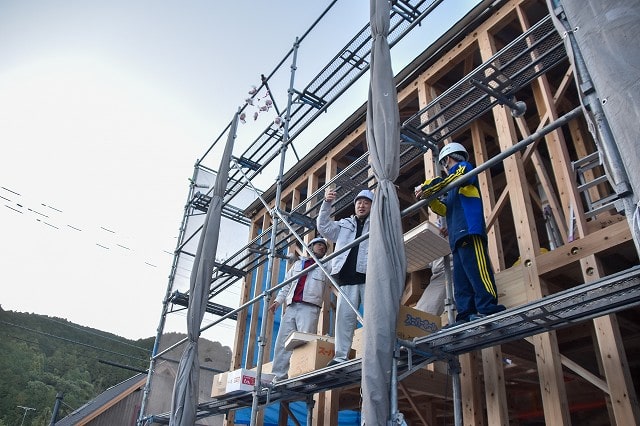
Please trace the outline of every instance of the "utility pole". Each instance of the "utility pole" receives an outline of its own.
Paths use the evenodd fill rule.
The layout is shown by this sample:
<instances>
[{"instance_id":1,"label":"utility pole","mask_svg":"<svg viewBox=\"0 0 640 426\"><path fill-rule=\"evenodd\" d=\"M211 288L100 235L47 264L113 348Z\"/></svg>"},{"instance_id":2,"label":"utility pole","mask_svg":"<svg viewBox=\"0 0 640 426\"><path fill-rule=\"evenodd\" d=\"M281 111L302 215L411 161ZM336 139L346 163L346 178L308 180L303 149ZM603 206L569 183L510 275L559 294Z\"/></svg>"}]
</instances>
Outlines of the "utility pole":
<instances>
[{"instance_id":1,"label":"utility pole","mask_svg":"<svg viewBox=\"0 0 640 426\"><path fill-rule=\"evenodd\" d=\"M24 410L24 414L22 419L21 426L24 424L24 421L28 412L30 411L34 411L37 409L33 408L19 405L16 407Z\"/></svg>"},{"instance_id":2,"label":"utility pole","mask_svg":"<svg viewBox=\"0 0 640 426\"><path fill-rule=\"evenodd\" d=\"M64 395L62 392L58 392L56 396L56 400L53 411L49 426L51 426L55 425L60 406L61 403Z\"/></svg>"}]
</instances>

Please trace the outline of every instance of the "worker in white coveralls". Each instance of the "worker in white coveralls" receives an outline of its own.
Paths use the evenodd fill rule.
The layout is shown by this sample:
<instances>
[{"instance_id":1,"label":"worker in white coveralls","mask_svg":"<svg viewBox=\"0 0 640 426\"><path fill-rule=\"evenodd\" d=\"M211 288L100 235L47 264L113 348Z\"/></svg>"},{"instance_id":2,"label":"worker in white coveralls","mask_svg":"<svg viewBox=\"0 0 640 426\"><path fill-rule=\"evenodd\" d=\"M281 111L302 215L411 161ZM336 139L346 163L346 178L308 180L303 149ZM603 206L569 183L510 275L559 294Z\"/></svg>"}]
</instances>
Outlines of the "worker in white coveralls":
<instances>
[{"instance_id":1,"label":"worker in white coveralls","mask_svg":"<svg viewBox=\"0 0 640 426\"><path fill-rule=\"evenodd\" d=\"M428 284L420 298L414 308L433 315L440 316L444 311L445 305L446 291L445 260L443 256L432 261L429 265L431 272L431 276ZM440 229L440 235L444 237L448 236L445 218L438 218L436 224ZM451 272L453 270L451 265Z\"/></svg>"},{"instance_id":2,"label":"worker in white coveralls","mask_svg":"<svg viewBox=\"0 0 640 426\"><path fill-rule=\"evenodd\" d=\"M352 306L358 309L364 300L369 239L365 240L333 258L331 264L330 273L340 287L341 293L338 298L336 310L335 333L335 355L328 365L347 361L357 323L357 314L345 300L347 297ZM355 214L337 221L331 220L330 215L333 202L336 198L336 192L332 190L327 190L317 218L317 228L321 235L336 243L335 248L336 252L362 235L369 233L369 217L374 196L370 190L365 189L359 192L354 199Z\"/></svg>"},{"instance_id":3,"label":"worker in white coveralls","mask_svg":"<svg viewBox=\"0 0 640 426\"><path fill-rule=\"evenodd\" d=\"M320 311L323 302L326 285L326 276L320 268L315 268L310 272L287 284L280 289L274 301L270 304L269 308L273 313L281 304L286 303L286 308L281 320L275 344L273 364L271 373L275 375L274 381L287 379L292 351L285 350L285 341L292 332L298 331L308 333L316 333ZM300 257L286 273L285 280L297 274L314 264L315 260L311 257ZM325 239L319 237L314 239L309 243L308 247L318 259L324 257L327 251L327 243Z\"/></svg>"}]
</instances>

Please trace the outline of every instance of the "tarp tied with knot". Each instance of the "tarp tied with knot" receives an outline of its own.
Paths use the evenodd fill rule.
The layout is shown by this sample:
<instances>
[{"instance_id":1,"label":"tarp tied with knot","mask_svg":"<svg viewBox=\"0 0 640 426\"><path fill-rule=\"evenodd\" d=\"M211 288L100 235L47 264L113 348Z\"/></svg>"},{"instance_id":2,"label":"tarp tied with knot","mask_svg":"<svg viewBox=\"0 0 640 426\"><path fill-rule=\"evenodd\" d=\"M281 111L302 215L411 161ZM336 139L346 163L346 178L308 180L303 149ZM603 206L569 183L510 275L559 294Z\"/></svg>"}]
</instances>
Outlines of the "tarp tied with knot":
<instances>
[{"instance_id":1,"label":"tarp tied with knot","mask_svg":"<svg viewBox=\"0 0 640 426\"><path fill-rule=\"evenodd\" d=\"M232 151L237 128L238 114L236 114L232 123L214 186L212 197L202 229L190 279L189 302L187 316L188 340L179 364L173 391L170 419L170 426L194 426L196 419L199 389L199 374L198 341L200 333L200 327L205 313L218 243L224 194L226 190L229 172Z\"/></svg>"},{"instance_id":2,"label":"tarp tied with knot","mask_svg":"<svg viewBox=\"0 0 640 426\"><path fill-rule=\"evenodd\" d=\"M394 182L399 173L400 126L396 87L394 83L389 44L387 39L390 25L390 4L388 0L370 0L370 23L372 34L371 65L367 112L367 140L371 167L378 183L370 217L369 253L364 308L364 345L362 365L363 417L366 425L386 425L390 414L390 401L389 397L396 325L401 295L405 284L406 264L399 203Z\"/></svg>"}]
</instances>

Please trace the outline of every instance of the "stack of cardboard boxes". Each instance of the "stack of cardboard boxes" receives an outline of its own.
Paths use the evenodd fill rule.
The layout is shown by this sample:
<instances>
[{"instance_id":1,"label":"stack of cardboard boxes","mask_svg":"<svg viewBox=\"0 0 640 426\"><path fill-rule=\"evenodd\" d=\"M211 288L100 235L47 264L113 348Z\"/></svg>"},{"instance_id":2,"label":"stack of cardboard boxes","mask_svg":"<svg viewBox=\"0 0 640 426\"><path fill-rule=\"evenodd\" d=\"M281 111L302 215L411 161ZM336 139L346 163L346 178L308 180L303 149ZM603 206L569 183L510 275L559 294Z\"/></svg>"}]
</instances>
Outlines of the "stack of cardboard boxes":
<instances>
[{"instance_id":1,"label":"stack of cardboard boxes","mask_svg":"<svg viewBox=\"0 0 640 426\"><path fill-rule=\"evenodd\" d=\"M285 344L286 349L293 351L291 358L288 376L292 378L325 367L330 360L334 358L335 354L333 338L305 333L295 332L290 335ZM408 340L430 334L438 330L441 325L441 318L403 305L399 311L396 332L398 338ZM241 368L230 372L225 372L215 376L212 391L212 397L239 392L251 392L255 386L256 374L255 369L250 370ZM350 357L361 357L364 345L363 338L363 327L355 331ZM261 377L261 382L265 385L270 384L274 376L270 372L270 363L263 366Z\"/></svg>"},{"instance_id":2,"label":"stack of cardboard boxes","mask_svg":"<svg viewBox=\"0 0 640 426\"><path fill-rule=\"evenodd\" d=\"M236 370L225 372L215 375L213 379L212 392L211 396L215 398L224 395L253 391L256 383L257 373L255 369L249 369L241 368ZM269 373L270 369L266 363L261 373L261 382L263 386L269 385L275 376Z\"/></svg>"},{"instance_id":3,"label":"stack of cardboard boxes","mask_svg":"<svg viewBox=\"0 0 640 426\"><path fill-rule=\"evenodd\" d=\"M326 336L311 335L315 338L309 340L305 343L294 348L292 353L288 375L290 377L295 377L327 366L327 364L335 355L334 339ZM292 333L289 340L297 333Z\"/></svg>"},{"instance_id":4,"label":"stack of cardboard boxes","mask_svg":"<svg viewBox=\"0 0 640 426\"><path fill-rule=\"evenodd\" d=\"M407 306L401 305L399 310L396 329L396 334L398 338L405 340L412 340L413 338L425 336L434 332L441 328L441 318ZM352 346L356 353L355 357L362 357L362 353L364 346L364 328L361 327L355 330Z\"/></svg>"}]
</instances>

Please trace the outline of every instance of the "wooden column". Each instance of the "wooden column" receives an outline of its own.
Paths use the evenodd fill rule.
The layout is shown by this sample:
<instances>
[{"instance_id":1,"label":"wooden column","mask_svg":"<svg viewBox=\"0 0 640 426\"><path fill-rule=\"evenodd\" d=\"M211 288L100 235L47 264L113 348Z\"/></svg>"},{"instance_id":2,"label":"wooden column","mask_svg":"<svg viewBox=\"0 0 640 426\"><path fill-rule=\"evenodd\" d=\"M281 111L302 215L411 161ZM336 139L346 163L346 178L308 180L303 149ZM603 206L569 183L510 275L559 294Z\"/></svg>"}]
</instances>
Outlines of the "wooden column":
<instances>
[{"instance_id":1,"label":"wooden column","mask_svg":"<svg viewBox=\"0 0 640 426\"><path fill-rule=\"evenodd\" d=\"M544 296L537 268L535 259L540 247L528 189L528 184L520 153L516 153L504 160L506 178L508 183L509 195L515 223L515 232L518 238L518 247L523 264L528 266L523 268L528 300L537 300ZM533 338L535 346L546 424L569 425L570 421L566 394L556 335L552 332L538 335ZM499 145L502 151L511 147L518 140L513 121L506 108L498 106L493 109ZM479 34L478 39L482 60L487 61L495 52L492 37L486 32Z\"/></svg>"},{"instance_id":2,"label":"wooden column","mask_svg":"<svg viewBox=\"0 0 640 426\"><path fill-rule=\"evenodd\" d=\"M461 371L461 386L462 394L463 424L466 426L485 426L484 409L482 402L482 386L480 372L480 362L479 360L481 355L478 350L459 356Z\"/></svg>"},{"instance_id":3,"label":"wooden column","mask_svg":"<svg viewBox=\"0 0 640 426\"><path fill-rule=\"evenodd\" d=\"M338 417L340 390L338 389L314 395L314 400L313 417L315 425L338 425ZM325 297L318 324L318 333L323 334L329 334L331 327L330 321L332 308L331 305L331 284L327 283L328 289L325 293ZM336 176L338 163L332 155L326 157L325 170L325 182L329 181ZM314 174L313 178L309 175L308 182L308 195L318 189L318 178ZM334 246L330 242L328 246ZM330 264L325 264L329 268Z\"/></svg>"},{"instance_id":4,"label":"wooden column","mask_svg":"<svg viewBox=\"0 0 640 426\"><path fill-rule=\"evenodd\" d=\"M483 202L484 214L487 227L488 253L495 272L505 269L502 241L499 223L496 221L493 225L489 225L489 219L496 208L496 198L492 180L489 172L485 172L478 175L478 181ZM471 131L474 154L473 158L476 165L484 163L490 159L487 153L484 133L478 124L474 122L471 126Z\"/></svg>"},{"instance_id":5,"label":"wooden column","mask_svg":"<svg viewBox=\"0 0 640 426\"><path fill-rule=\"evenodd\" d=\"M492 426L509 426L509 420L505 384L502 356L502 351L499 345L482 350L484 377L485 398L487 410L488 424Z\"/></svg>"},{"instance_id":6,"label":"wooden column","mask_svg":"<svg viewBox=\"0 0 640 426\"><path fill-rule=\"evenodd\" d=\"M615 418L611 420L611 424L622 425L635 425L640 424L640 409L620 332L616 315L612 314L600 317L593 320L600 356L601 365L605 375L609 391L609 401ZM602 268L595 255L590 255L580 261L586 283L602 278Z\"/></svg>"}]
</instances>

